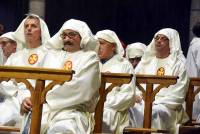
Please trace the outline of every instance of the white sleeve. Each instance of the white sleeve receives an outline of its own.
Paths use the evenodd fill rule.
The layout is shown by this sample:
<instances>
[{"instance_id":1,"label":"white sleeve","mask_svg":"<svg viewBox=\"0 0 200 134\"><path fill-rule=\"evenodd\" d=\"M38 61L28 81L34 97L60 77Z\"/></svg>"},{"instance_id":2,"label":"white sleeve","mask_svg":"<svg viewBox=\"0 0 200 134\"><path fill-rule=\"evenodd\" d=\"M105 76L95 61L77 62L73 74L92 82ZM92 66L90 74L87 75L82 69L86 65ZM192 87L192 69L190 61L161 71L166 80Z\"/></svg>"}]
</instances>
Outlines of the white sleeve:
<instances>
[{"instance_id":1,"label":"white sleeve","mask_svg":"<svg viewBox=\"0 0 200 134\"><path fill-rule=\"evenodd\" d=\"M127 66L124 68L124 72L120 72L123 73L129 73L134 75L132 81L128 84L124 84L120 87L116 87L113 89L112 90L107 96L106 102L105 103L105 107L108 107L114 109L118 111L123 111L129 108L129 107L134 105L135 101L135 96L134 98L135 92L135 78L134 71L131 66Z\"/></svg>"},{"instance_id":2,"label":"white sleeve","mask_svg":"<svg viewBox=\"0 0 200 134\"><path fill-rule=\"evenodd\" d=\"M81 68L80 70L75 70L75 74L73 76L71 81L67 82L55 89L55 88L48 92L46 98L47 102L53 110L54 109L68 107L77 105L82 104L88 101L90 101L95 94L98 90L100 86L100 76L99 61L96 55L93 55L93 56L89 58Z\"/></svg>"}]
</instances>

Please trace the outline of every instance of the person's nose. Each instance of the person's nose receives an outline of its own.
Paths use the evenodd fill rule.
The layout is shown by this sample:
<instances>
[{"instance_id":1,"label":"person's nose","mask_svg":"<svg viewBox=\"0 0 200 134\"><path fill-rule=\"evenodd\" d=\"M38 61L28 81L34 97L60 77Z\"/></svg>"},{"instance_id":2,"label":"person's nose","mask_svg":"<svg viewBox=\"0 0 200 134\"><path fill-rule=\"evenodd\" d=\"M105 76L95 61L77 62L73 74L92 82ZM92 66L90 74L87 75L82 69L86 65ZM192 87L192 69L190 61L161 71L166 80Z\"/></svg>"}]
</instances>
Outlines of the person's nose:
<instances>
[{"instance_id":1,"label":"person's nose","mask_svg":"<svg viewBox=\"0 0 200 134\"><path fill-rule=\"evenodd\" d=\"M26 30L29 32L32 30L31 26L27 26Z\"/></svg>"},{"instance_id":2,"label":"person's nose","mask_svg":"<svg viewBox=\"0 0 200 134\"><path fill-rule=\"evenodd\" d=\"M70 39L67 35L62 39L65 41L69 41Z\"/></svg>"}]
</instances>

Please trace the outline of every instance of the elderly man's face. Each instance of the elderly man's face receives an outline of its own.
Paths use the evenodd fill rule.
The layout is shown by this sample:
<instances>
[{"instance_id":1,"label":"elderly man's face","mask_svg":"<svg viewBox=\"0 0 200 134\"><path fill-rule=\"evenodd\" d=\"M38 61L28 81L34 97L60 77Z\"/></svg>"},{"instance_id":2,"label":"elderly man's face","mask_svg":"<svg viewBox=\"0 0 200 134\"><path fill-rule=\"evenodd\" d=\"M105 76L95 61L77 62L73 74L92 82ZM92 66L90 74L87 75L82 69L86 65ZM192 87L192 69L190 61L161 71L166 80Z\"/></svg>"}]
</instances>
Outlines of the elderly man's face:
<instances>
[{"instance_id":1,"label":"elderly man's face","mask_svg":"<svg viewBox=\"0 0 200 134\"><path fill-rule=\"evenodd\" d=\"M156 53L160 53L165 52L163 54L169 53L168 54L170 53L169 40L165 35L159 34L155 37L154 36L155 42L155 47Z\"/></svg>"},{"instance_id":2,"label":"elderly man's face","mask_svg":"<svg viewBox=\"0 0 200 134\"><path fill-rule=\"evenodd\" d=\"M103 39L99 38L98 40L99 40L100 45L98 54L100 59L101 60L105 60L110 58L114 55L115 47L116 45L113 43L111 43Z\"/></svg>"},{"instance_id":3,"label":"elderly man's face","mask_svg":"<svg viewBox=\"0 0 200 134\"><path fill-rule=\"evenodd\" d=\"M41 31L39 19L35 18L30 18L26 19L26 20L24 24L24 28L25 38L28 43L35 42L40 43L36 45L39 45L37 46L30 46L31 48L38 47L40 44L41 46Z\"/></svg>"},{"instance_id":4,"label":"elderly man's face","mask_svg":"<svg viewBox=\"0 0 200 134\"><path fill-rule=\"evenodd\" d=\"M75 52L80 50L81 49L80 45L81 41L81 37L79 33L75 31L70 29L65 29L67 30L64 30L60 36L63 40L64 46L64 48L63 49L68 52Z\"/></svg>"},{"instance_id":5,"label":"elderly man's face","mask_svg":"<svg viewBox=\"0 0 200 134\"><path fill-rule=\"evenodd\" d=\"M2 48L3 52L6 57L9 57L12 53L16 52L16 48L17 46L16 42L12 40L5 37L2 37L0 40L0 45Z\"/></svg>"}]
</instances>

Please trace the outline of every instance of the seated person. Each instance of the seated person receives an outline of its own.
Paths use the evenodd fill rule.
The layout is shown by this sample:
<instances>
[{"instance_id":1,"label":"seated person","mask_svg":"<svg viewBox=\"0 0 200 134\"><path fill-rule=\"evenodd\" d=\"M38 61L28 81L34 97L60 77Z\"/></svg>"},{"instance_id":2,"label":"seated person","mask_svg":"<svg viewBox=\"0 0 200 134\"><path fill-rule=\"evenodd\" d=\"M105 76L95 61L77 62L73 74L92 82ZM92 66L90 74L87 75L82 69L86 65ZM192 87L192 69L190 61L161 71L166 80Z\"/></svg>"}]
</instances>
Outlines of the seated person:
<instances>
[{"instance_id":1,"label":"seated person","mask_svg":"<svg viewBox=\"0 0 200 134\"><path fill-rule=\"evenodd\" d=\"M8 58L11 54L16 52L17 44L15 37L14 39L14 34L13 32L10 32L6 33L0 36L0 48L2 48L3 54L3 64L6 62Z\"/></svg>"},{"instance_id":2,"label":"seated person","mask_svg":"<svg viewBox=\"0 0 200 134\"><path fill-rule=\"evenodd\" d=\"M126 57L131 63L134 69L135 68L136 68L137 65L140 61L145 51L146 47L146 45L142 43L138 42L130 44L126 47Z\"/></svg>"},{"instance_id":3,"label":"seated person","mask_svg":"<svg viewBox=\"0 0 200 134\"><path fill-rule=\"evenodd\" d=\"M86 23L78 20L70 19L64 23L60 30L47 42L48 49L50 49L44 61L43 67L48 68L53 68L70 70L74 70L76 74L73 74L72 81L66 82L62 85L58 85L48 92L46 96L46 102L43 108L41 128L41 134L59 134L63 133L78 134L91 134L93 130L94 126L94 120L92 114L95 110L98 98L98 90L100 86L100 77L99 60L96 52L92 51L97 45L98 44ZM23 102L21 106L22 114L30 111L32 104L29 96L23 100ZM28 122L24 122L25 129L22 131L27 131L26 126ZM91 48L92 50L88 50Z\"/></svg>"},{"instance_id":4,"label":"seated person","mask_svg":"<svg viewBox=\"0 0 200 134\"><path fill-rule=\"evenodd\" d=\"M122 134L123 132L124 127L128 126L129 124L128 109L129 107L134 105L134 101L133 101L135 90L135 76L133 76L133 80L128 84L123 84L122 86L113 88L113 90L112 91L108 93L105 103L104 107L103 120L103 132L107 133L111 133ZM110 30L104 30L97 32L96 36L98 39L100 44L99 51L99 57L101 62L100 64L101 72L122 73L127 73L135 75L134 74L134 70L129 62L126 58L123 58L124 52L122 45L115 32Z\"/></svg>"},{"instance_id":5,"label":"seated person","mask_svg":"<svg viewBox=\"0 0 200 134\"><path fill-rule=\"evenodd\" d=\"M188 86L188 77L186 71L185 62L185 58L182 52L181 47L179 35L177 31L173 29L169 28L164 28L157 32L154 37L152 41L148 46L140 62L136 68L136 74L143 74L163 76L168 75L175 76L179 77L176 84L163 88L156 94L155 99L153 103L152 110L152 128L169 130L170 134L174 134L176 131L176 124L180 124L185 122L189 119L185 112L182 105L184 103ZM141 107L145 107L142 104ZM144 108L139 108L142 109ZM143 112L145 111L140 111Z\"/></svg>"},{"instance_id":6,"label":"seated person","mask_svg":"<svg viewBox=\"0 0 200 134\"><path fill-rule=\"evenodd\" d=\"M50 37L46 23L38 16L33 14L29 14L21 23L16 30L13 35L17 43L17 47L18 51L17 52L10 55L5 64L5 65L10 66L37 67L41 67L43 59L44 58L47 51L47 50L42 44L47 41ZM11 80L7 82L4 81L0 83L0 93L4 95L6 97L5 98L4 102L0 103L0 113L7 113L3 116L0 116L0 125L11 125L20 124L20 105L25 95L30 93L29 92L24 84L25 83L18 83L18 84L13 80ZM33 80L29 80L30 83L34 86L35 84Z\"/></svg>"},{"instance_id":7,"label":"seated person","mask_svg":"<svg viewBox=\"0 0 200 134\"><path fill-rule=\"evenodd\" d=\"M138 111L138 108L142 108L141 106L143 101L142 100L141 93L137 87L136 88L136 95L134 100L132 101L136 100L134 101L136 102L134 106L130 107L129 111L130 125L133 127L142 127L143 125L143 118L139 118L143 116L139 114L144 114L139 111L141 111L144 109L139 109ZM142 43L138 42L130 44L129 44L126 49L126 58L129 60L133 67L135 69L140 61L146 49L146 45Z\"/></svg>"}]
</instances>

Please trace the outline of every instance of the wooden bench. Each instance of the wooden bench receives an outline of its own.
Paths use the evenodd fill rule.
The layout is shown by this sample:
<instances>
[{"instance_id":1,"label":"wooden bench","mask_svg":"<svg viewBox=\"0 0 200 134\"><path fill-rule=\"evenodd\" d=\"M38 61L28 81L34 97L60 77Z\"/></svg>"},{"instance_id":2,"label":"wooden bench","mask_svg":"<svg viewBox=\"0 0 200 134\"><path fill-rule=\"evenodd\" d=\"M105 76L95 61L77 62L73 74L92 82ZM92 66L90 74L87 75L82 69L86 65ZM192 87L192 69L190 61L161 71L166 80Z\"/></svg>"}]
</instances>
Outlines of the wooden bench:
<instances>
[{"instance_id":1,"label":"wooden bench","mask_svg":"<svg viewBox=\"0 0 200 134\"><path fill-rule=\"evenodd\" d=\"M130 83L130 80L131 82L133 76L132 74L116 73L101 73L101 85L99 91L100 97L95 110L95 124L94 131L92 132L97 133L101 133L102 131L102 122L104 106L104 102L106 101L106 97L109 92L115 87L117 86L121 86L122 84L126 84ZM106 83L111 83L111 85L110 86L106 88Z\"/></svg>"},{"instance_id":2,"label":"wooden bench","mask_svg":"<svg viewBox=\"0 0 200 134\"><path fill-rule=\"evenodd\" d=\"M128 127L124 128L124 134L131 134L135 133L139 134L143 133L150 134L151 132L158 133L169 133L169 131L167 130L160 130L155 128L151 128L152 112L152 104L154 100L156 95L163 87L167 87L171 85L176 84L177 80L178 77L174 76L165 76L147 75L136 75L136 85L142 93L144 100L144 115L143 128L136 128ZM160 84L154 90L153 86L154 84ZM140 85L142 84L146 84L146 89L145 89Z\"/></svg>"},{"instance_id":3,"label":"wooden bench","mask_svg":"<svg viewBox=\"0 0 200 134\"><path fill-rule=\"evenodd\" d=\"M190 78L188 91L186 97L186 111L189 117L189 121L185 124L181 125L179 129L179 134L184 134L189 133L196 134L200 133L200 124L194 121L192 117L193 109L193 102L195 101L195 97L200 91L200 78L196 78L192 77L194 78Z\"/></svg>"},{"instance_id":4,"label":"wooden bench","mask_svg":"<svg viewBox=\"0 0 200 134\"><path fill-rule=\"evenodd\" d=\"M45 97L47 92L52 89L54 85L58 84L62 84L66 81L70 81L72 79L73 71L60 70L54 69L35 68L21 67L20 67L0 66L0 82L6 80L10 80L8 79L13 78L18 82L23 82L30 91L31 95L32 107L32 114L30 130L30 134L38 134L40 133L41 121L42 110L43 104L45 101ZM9 126L0 126L0 131L7 132L19 132L20 130L21 129ZM36 80L36 83L35 88L31 85L27 79L32 79ZM50 83L45 87L45 80L52 80L52 82Z\"/></svg>"}]
</instances>

